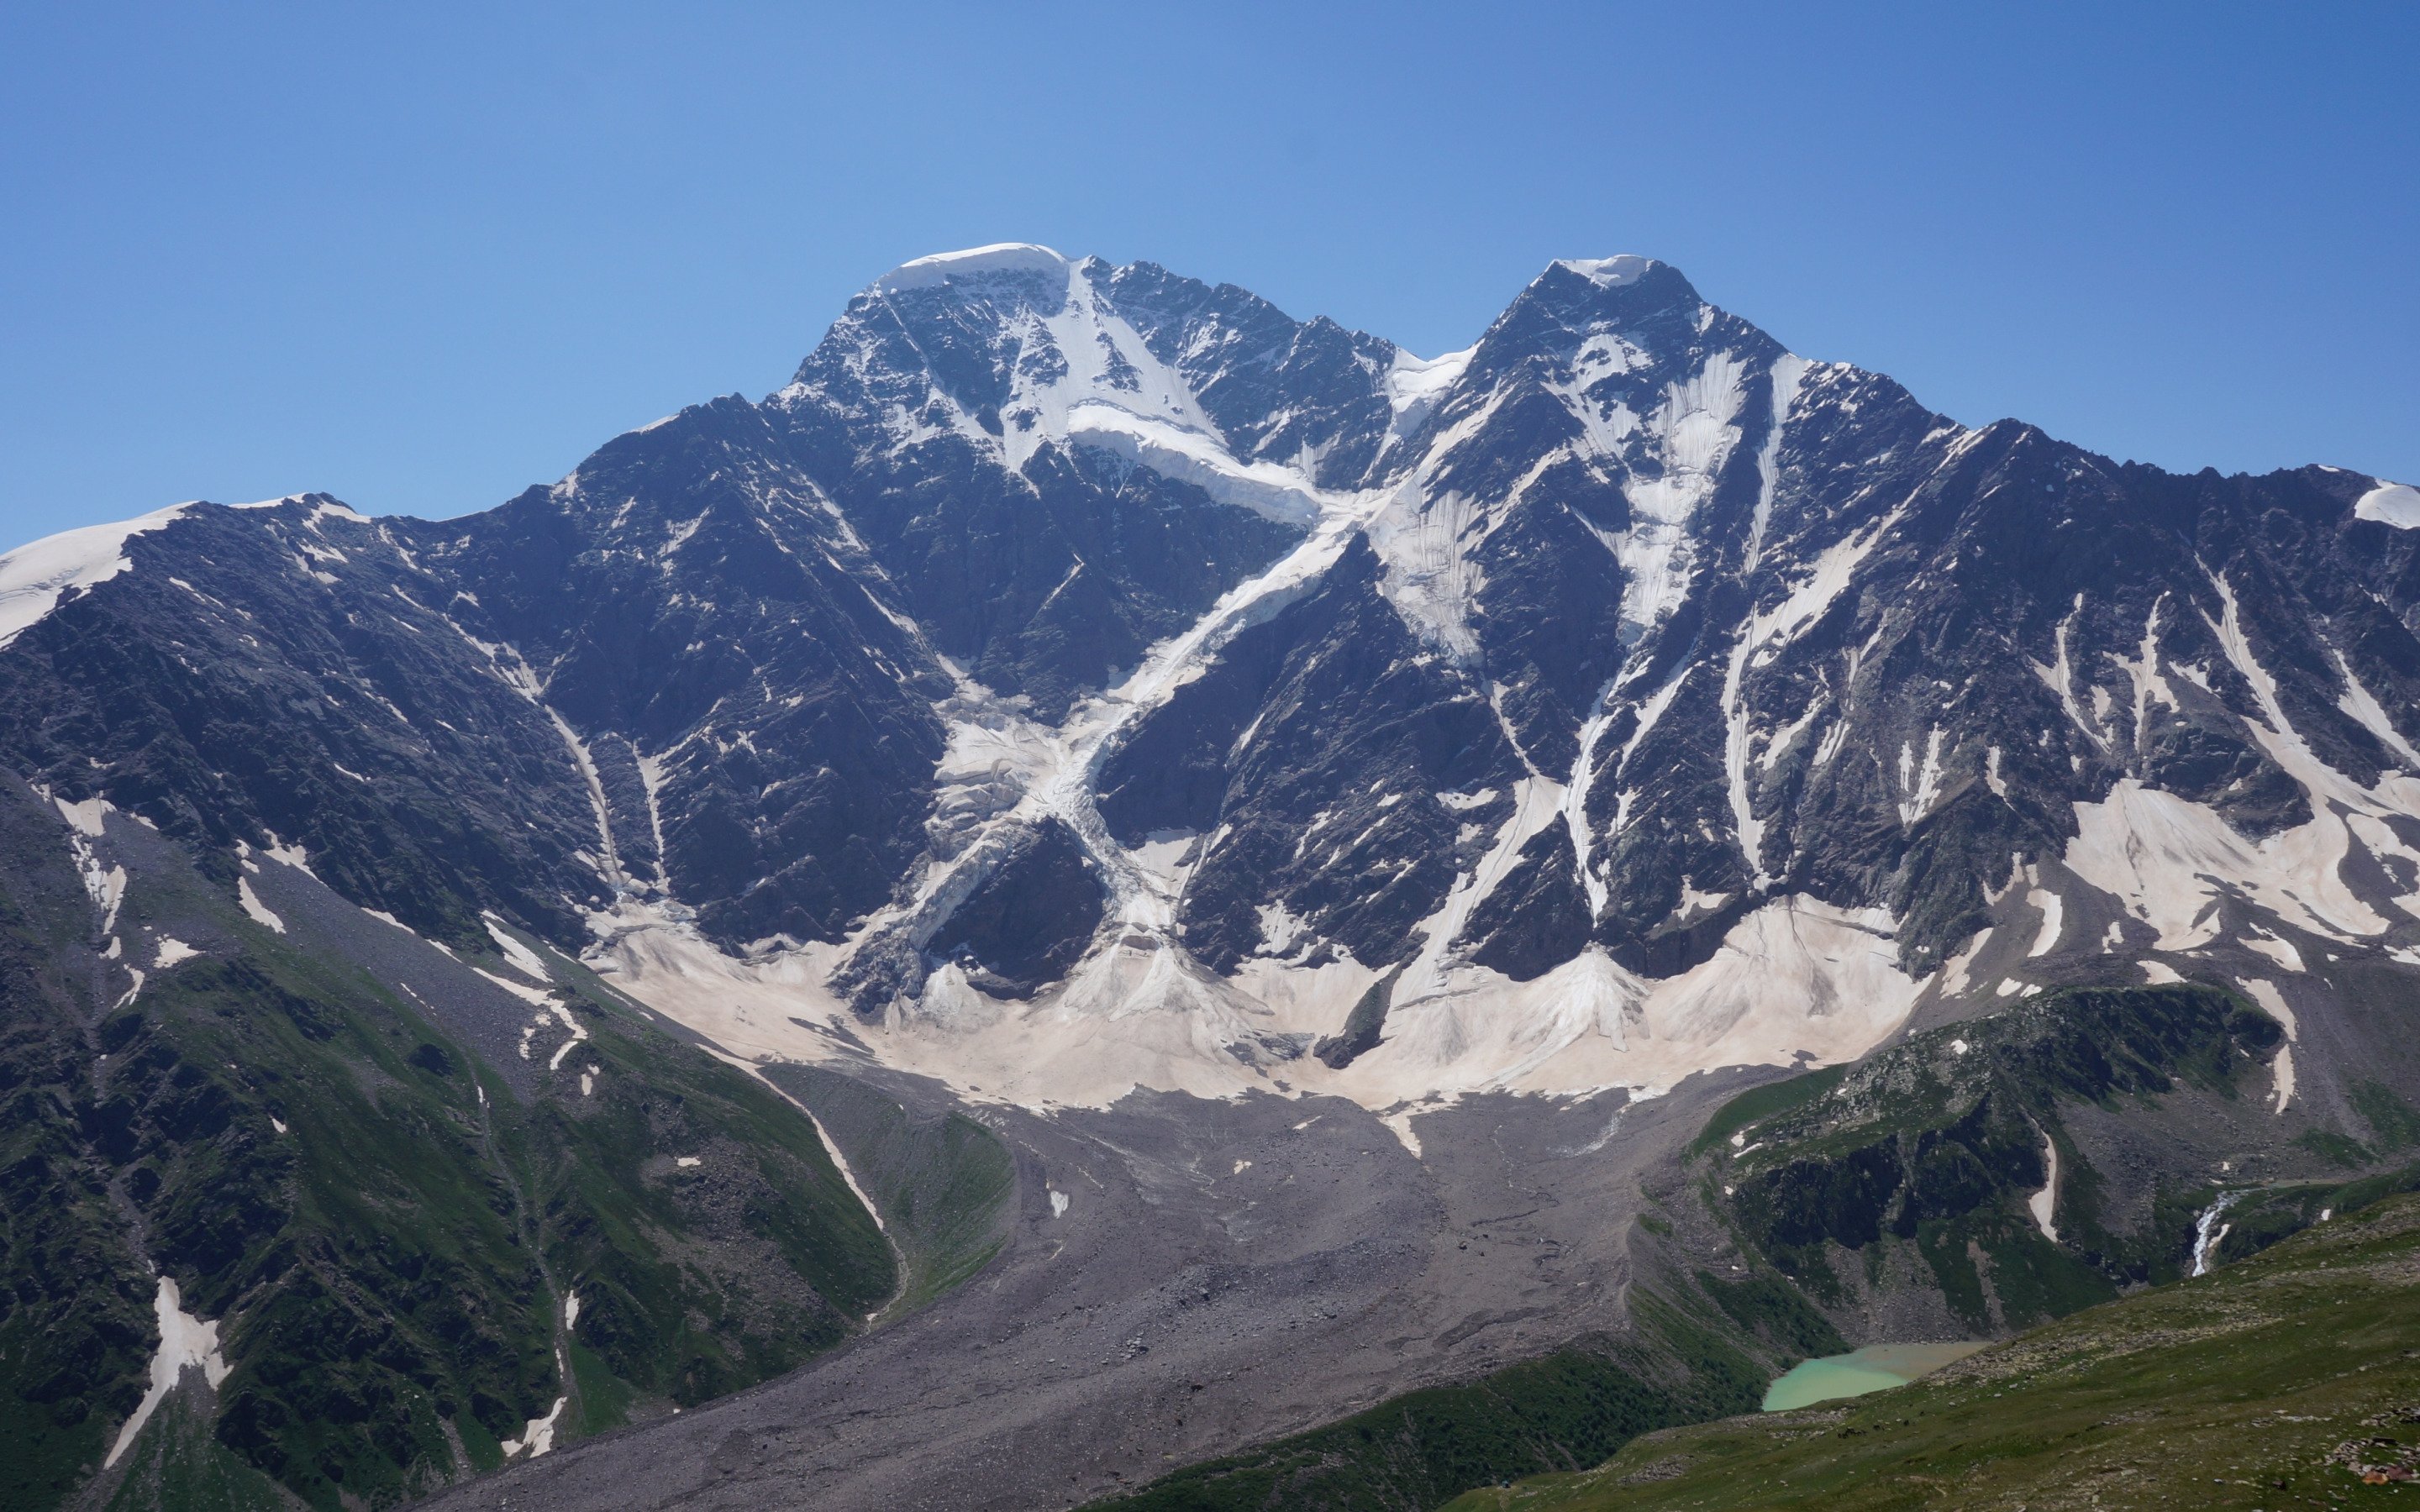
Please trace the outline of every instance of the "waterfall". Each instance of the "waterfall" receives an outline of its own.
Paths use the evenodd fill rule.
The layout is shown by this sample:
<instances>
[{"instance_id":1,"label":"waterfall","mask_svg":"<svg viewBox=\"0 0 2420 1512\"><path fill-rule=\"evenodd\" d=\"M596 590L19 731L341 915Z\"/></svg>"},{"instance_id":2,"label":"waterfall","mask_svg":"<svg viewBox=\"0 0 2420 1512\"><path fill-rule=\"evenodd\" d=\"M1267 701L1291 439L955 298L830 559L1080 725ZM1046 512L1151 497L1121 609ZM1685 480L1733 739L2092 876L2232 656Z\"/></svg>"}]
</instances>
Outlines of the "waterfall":
<instances>
[{"instance_id":1,"label":"waterfall","mask_svg":"<svg viewBox=\"0 0 2420 1512\"><path fill-rule=\"evenodd\" d=\"M2225 1212L2248 1194L2241 1191L2224 1193L2197 1217L2190 1276L2199 1276L2208 1273L2218 1247L2230 1228L2221 1221Z\"/></svg>"}]
</instances>

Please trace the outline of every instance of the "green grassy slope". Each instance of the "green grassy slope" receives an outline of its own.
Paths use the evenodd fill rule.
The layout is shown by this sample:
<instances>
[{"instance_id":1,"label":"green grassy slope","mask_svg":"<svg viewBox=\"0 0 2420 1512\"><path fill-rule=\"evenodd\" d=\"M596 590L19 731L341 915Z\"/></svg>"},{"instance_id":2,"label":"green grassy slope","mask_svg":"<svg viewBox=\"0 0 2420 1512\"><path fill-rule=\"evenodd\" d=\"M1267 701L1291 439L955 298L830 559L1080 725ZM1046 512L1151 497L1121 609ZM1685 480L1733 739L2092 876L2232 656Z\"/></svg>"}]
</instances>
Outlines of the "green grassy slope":
<instances>
[{"instance_id":1,"label":"green grassy slope","mask_svg":"<svg viewBox=\"0 0 2420 1512\"><path fill-rule=\"evenodd\" d=\"M1015 1218L1016 1174L1014 1158L1000 1137L972 1119L954 1111L922 1116L866 1083L824 1068L786 1063L767 1068L767 1077L814 1112L883 1215L908 1272L892 1310L904 1312L922 1305L976 1273L998 1253Z\"/></svg>"},{"instance_id":2,"label":"green grassy slope","mask_svg":"<svg viewBox=\"0 0 2420 1512\"><path fill-rule=\"evenodd\" d=\"M898 1288L891 1250L799 1110L750 1075L659 1032L576 971L560 996L589 1034L526 1102L430 1016L344 961L316 957L247 919L199 876L139 883L120 928L132 932L147 905L209 916L222 935L203 955L150 974L135 1001L102 1012L83 887L46 857L57 841L11 807L0 824L14 864L0 866L0 1509L54 1507L87 1494L128 1505L387 1505L504 1460L504 1444L565 1397L555 1443L784 1373L847 1336ZM153 1349L153 1267L177 1280L190 1313L215 1321L231 1372L213 1396L190 1377L107 1475L94 1473L143 1391Z\"/></svg>"},{"instance_id":3,"label":"green grassy slope","mask_svg":"<svg viewBox=\"0 0 2420 1512\"><path fill-rule=\"evenodd\" d=\"M1924 1508L2260 1508L2420 1505L2420 1488L2364 1484L2359 1468L2381 1472L2420 1461L2420 1196L2397 1196L2326 1223L2209 1276L2149 1289L2019 1336L1915 1384L1837 1406L1736 1419L1645 1436L1597 1470L1468 1493L1451 1504L1453 1512L1673 1512L1679 1509L1798 1508L1865 1512Z\"/></svg>"}]
</instances>

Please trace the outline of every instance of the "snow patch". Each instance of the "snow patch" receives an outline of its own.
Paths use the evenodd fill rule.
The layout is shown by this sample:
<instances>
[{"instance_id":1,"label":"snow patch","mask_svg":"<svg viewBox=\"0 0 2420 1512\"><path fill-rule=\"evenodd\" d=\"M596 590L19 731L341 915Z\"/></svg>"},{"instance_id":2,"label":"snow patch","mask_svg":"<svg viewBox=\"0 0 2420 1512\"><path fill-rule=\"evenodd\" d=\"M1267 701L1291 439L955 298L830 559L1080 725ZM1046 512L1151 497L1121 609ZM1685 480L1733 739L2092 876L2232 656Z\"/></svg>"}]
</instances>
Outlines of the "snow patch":
<instances>
[{"instance_id":1,"label":"snow patch","mask_svg":"<svg viewBox=\"0 0 2420 1512\"><path fill-rule=\"evenodd\" d=\"M550 992L507 978L473 964L470 969L489 982L541 1010L551 1010L555 1005L555 1000Z\"/></svg>"},{"instance_id":2,"label":"snow patch","mask_svg":"<svg viewBox=\"0 0 2420 1512\"><path fill-rule=\"evenodd\" d=\"M212 1391L224 1382L231 1369L219 1351L218 1320L205 1321L183 1310L178 1288L173 1277L160 1276L155 1296L155 1316L162 1341L150 1365L148 1389L132 1414L120 1428L103 1466L115 1465L188 1367L199 1369Z\"/></svg>"},{"instance_id":3,"label":"snow patch","mask_svg":"<svg viewBox=\"0 0 2420 1512\"><path fill-rule=\"evenodd\" d=\"M203 952L176 937L163 936L157 943L154 964L154 970L166 970L186 960L196 957Z\"/></svg>"},{"instance_id":4,"label":"snow patch","mask_svg":"<svg viewBox=\"0 0 2420 1512\"><path fill-rule=\"evenodd\" d=\"M2306 969L2301 954L2291 943L2262 933L2255 933L2242 940L2244 947L2275 962L2289 972L2304 973Z\"/></svg>"},{"instance_id":5,"label":"snow patch","mask_svg":"<svg viewBox=\"0 0 2420 1512\"><path fill-rule=\"evenodd\" d=\"M2298 1039L2298 1024L2295 1014L2275 984L2260 979L2239 979L2248 995L2283 1027L2287 1043L2281 1047L2273 1064L2275 1104L2273 1112L2282 1115L2290 1102L2295 1091L2295 1075L2291 1049Z\"/></svg>"},{"instance_id":6,"label":"snow patch","mask_svg":"<svg viewBox=\"0 0 2420 1512\"><path fill-rule=\"evenodd\" d=\"M1389 440L1408 435L1425 421L1466 370L1477 346L1425 361L1399 349L1383 379L1384 390L1393 412Z\"/></svg>"},{"instance_id":7,"label":"snow patch","mask_svg":"<svg viewBox=\"0 0 2420 1512\"><path fill-rule=\"evenodd\" d=\"M55 806L70 826L69 845L77 872L94 903L103 911L102 933L114 933L129 878L123 866L104 867L90 841L103 837L106 813L116 811L104 800L97 797L70 803L37 784L34 790Z\"/></svg>"},{"instance_id":8,"label":"snow patch","mask_svg":"<svg viewBox=\"0 0 2420 1512\"><path fill-rule=\"evenodd\" d=\"M2054 1218L2059 1173L2059 1154L2055 1142L2043 1135L2047 1171L2045 1184L2041 1189L2028 1196L2027 1205L2037 1226L2045 1238L2054 1243L2057 1243L2058 1236Z\"/></svg>"},{"instance_id":9,"label":"snow patch","mask_svg":"<svg viewBox=\"0 0 2420 1512\"><path fill-rule=\"evenodd\" d=\"M1974 962L1996 933L1995 928L1985 928L1971 937L1966 947L1944 966L1939 984L1941 994L1946 996L1957 996L1966 992L1969 985L1969 971Z\"/></svg>"},{"instance_id":10,"label":"snow patch","mask_svg":"<svg viewBox=\"0 0 2420 1512\"><path fill-rule=\"evenodd\" d=\"M1929 733L1920 770L1916 767L1913 742L1903 742L1900 761L1900 780L1903 797L1898 806L1901 825L1911 826L1929 812L1940 796L1942 774L1941 753L1945 732L1934 726Z\"/></svg>"},{"instance_id":11,"label":"snow patch","mask_svg":"<svg viewBox=\"0 0 2420 1512\"><path fill-rule=\"evenodd\" d=\"M2401 530L2420 528L2420 490L2408 486L2382 482L2356 500L2353 512L2356 518L2384 523Z\"/></svg>"},{"instance_id":12,"label":"snow patch","mask_svg":"<svg viewBox=\"0 0 2420 1512\"><path fill-rule=\"evenodd\" d=\"M255 921L281 935L287 933L287 927L281 918L263 903L254 892L249 876L239 876L239 901L245 914Z\"/></svg>"},{"instance_id":13,"label":"snow patch","mask_svg":"<svg viewBox=\"0 0 2420 1512\"><path fill-rule=\"evenodd\" d=\"M528 1420L523 1434L516 1439L504 1441L502 1446L507 1459L517 1458L525 1451L533 1458L549 1453L552 1447L558 1420L567 1402L567 1396L558 1396L546 1416Z\"/></svg>"},{"instance_id":14,"label":"snow patch","mask_svg":"<svg viewBox=\"0 0 2420 1512\"><path fill-rule=\"evenodd\" d=\"M520 939L504 928L502 920L492 913L483 911L482 918L489 933L511 965L537 981L546 982L553 980L541 957Z\"/></svg>"},{"instance_id":15,"label":"snow patch","mask_svg":"<svg viewBox=\"0 0 2420 1512\"><path fill-rule=\"evenodd\" d=\"M930 255L906 262L876 281L870 291L881 295L941 286L954 279L1001 273L1039 273L1063 277L1074 266L1060 253L1039 244L1009 242Z\"/></svg>"},{"instance_id":16,"label":"snow patch","mask_svg":"<svg viewBox=\"0 0 2420 1512\"><path fill-rule=\"evenodd\" d=\"M1558 258L1556 265L1585 277L1601 287L1608 288L1625 286L1635 283L1657 264L1652 259L1635 255L1618 255L1613 256L1594 259Z\"/></svg>"},{"instance_id":17,"label":"snow patch","mask_svg":"<svg viewBox=\"0 0 2420 1512\"><path fill-rule=\"evenodd\" d=\"M306 851L300 845L283 841L271 830L268 835L269 844L261 853L275 860L314 876Z\"/></svg>"},{"instance_id":18,"label":"snow patch","mask_svg":"<svg viewBox=\"0 0 2420 1512\"><path fill-rule=\"evenodd\" d=\"M1761 561L1779 477L1779 453L1785 438L1789 414L1811 363L1794 355L1787 354L1776 360L1770 371L1772 394L1770 422L1766 439L1759 456L1760 490L1752 517L1750 537L1742 574L1755 571Z\"/></svg>"},{"instance_id":19,"label":"snow patch","mask_svg":"<svg viewBox=\"0 0 2420 1512\"><path fill-rule=\"evenodd\" d=\"M2331 655L2348 688L2339 700L2337 707L2369 731L2392 751L2405 762L2412 772L2420 775L2420 752L2396 729L2386 712L2367 687L2354 672L2341 652L2332 647Z\"/></svg>"},{"instance_id":20,"label":"snow patch","mask_svg":"<svg viewBox=\"0 0 2420 1512\"><path fill-rule=\"evenodd\" d=\"M2337 938L2382 933L2387 923L2349 889L2337 871L2346 851L2346 825L2332 812L2318 813L2310 823L2255 842L2245 841L2211 810L2127 778L2119 779L2102 802L2075 804L2078 832L2068 845L2063 863L2087 883L2118 897L2131 914L2160 932L2156 949L2166 951L2195 950L2217 938L2219 900L2240 889L2250 901L2311 932Z\"/></svg>"},{"instance_id":21,"label":"snow patch","mask_svg":"<svg viewBox=\"0 0 2420 1512\"><path fill-rule=\"evenodd\" d=\"M2027 953L2028 958L2038 958L2050 952L2057 944L2062 929L2063 902L2059 893L2037 887L2029 892L2026 900L2041 913L2040 930Z\"/></svg>"},{"instance_id":22,"label":"snow patch","mask_svg":"<svg viewBox=\"0 0 2420 1512\"><path fill-rule=\"evenodd\" d=\"M180 503L131 520L85 527L42 538L0 556L0 648L4 648L70 596L79 596L132 567L124 548L132 536L161 530L181 517L192 505Z\"/></svg>"},{"instance_id":23,"label":"snow patch","mask_svg":"<svg viewBox=\"0 0 2420 1512\"><path fill-rule=\"evenodd\" d=\"M1323 515L1325 496L1294 469L1267 461L1236 459L1215 436L1137 413L1122 405L1087 399L1069 407L1062 433L1069 441L1094 445L1125 457L1169 479L1195 486L1217 501L1246 509L1282 523L1307 528Z\"/></svg>"}]
</instances>

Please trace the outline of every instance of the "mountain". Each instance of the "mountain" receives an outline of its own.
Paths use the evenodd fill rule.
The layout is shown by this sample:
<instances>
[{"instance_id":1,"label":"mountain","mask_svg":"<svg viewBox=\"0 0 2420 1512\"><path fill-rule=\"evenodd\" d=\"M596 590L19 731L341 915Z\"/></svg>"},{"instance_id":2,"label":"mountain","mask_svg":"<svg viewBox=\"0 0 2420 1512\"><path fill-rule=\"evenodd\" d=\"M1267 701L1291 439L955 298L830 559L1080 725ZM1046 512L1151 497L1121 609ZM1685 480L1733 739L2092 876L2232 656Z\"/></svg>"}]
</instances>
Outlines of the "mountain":
<instances>
[{"instance_id":1,"label":"mountain","mask_svg":"<svg viewBox=\"0 0 2420 1512\"><path fill-rule=\"evenodd\" d=\"M1789 1342L1727 1314L1663 1241L1760 1274L1852 1340L1906 1328L1993 1334L2179 1270L2199 1214L2236 1187L2382 1167L2410 1137L2420 913L2420 491L2323 466L2248 478L2112 463L2015 422L1962 426L1874 373L1804 359L1644 257L1550 263L1468 350L1429 360L1226 285L1013 244L916 260L868 285L779 392L713 400L613 440L561 482L447 521L365 517L326 495L175 507L0 557L0 755L11 816L10 1275L60 1273L39 1212L76 1213L81 1279L0 1318L6 1381L39 1429L26 1504L130 1494L102 1441L133 1420L174 1318L217 1327L221 1365L169 1375L198 1461L249 1495L385 1503L514 1460L516 1484L566 1505L794 1488L819 1505L1064 1502L1593 1338L1594 1358L1715 1359L1636 1334L1633 1283L1708 1315L1739 1370L1779 1365ZM1854 1062L1869 1088L1963 1045L1835 1172L1841 1120L1775 1124L1775 1167L1731 1172L1702 1132L1744 1087ZM244 1407L307 1358L271 1321L302 1296L341 1300L390 1384ZM295 1086L357 1088L316 1126L368 1151L443 1133L443 1159L381 1177L273 1159ZM417 1318L429 1232L478 1229L488 1332ZM1797 1224L1790 1202L1826 1180L1855 1186L1875 1231ZM177 1238L169 1215L246 1194L216 1245Z\"/></svg>"}]
</instances>

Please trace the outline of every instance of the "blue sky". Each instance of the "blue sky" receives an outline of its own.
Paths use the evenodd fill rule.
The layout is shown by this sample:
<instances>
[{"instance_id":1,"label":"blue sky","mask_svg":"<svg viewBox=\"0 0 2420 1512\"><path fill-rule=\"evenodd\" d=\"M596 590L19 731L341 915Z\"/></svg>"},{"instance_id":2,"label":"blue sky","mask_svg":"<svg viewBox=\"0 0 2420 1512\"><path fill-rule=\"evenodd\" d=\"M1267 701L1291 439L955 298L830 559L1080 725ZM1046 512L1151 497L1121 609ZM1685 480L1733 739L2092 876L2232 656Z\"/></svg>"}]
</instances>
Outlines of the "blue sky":
<instances>
[{"instance_id":1,"label":"blue sky","mask_svg":"<svg viewBox=\"0 0 2420 1512\"><path fill-rule=\"evenodd\" d=\"M12 6L0 13L0 545L193 497L242 500L318 487L373 512L461 513L561 475L603 439L695 400L777 388L854 289L914 255L1006 239L1161 264L1436 351L1465 345L1549 258L1636 251L1659 257L1802 353L1885 370L1961 421L2017 415L2102 452L2178 468L2264 469L2318 460L2420 482L2420 112L2412 107L2420 6Z\"/></svg>"}]
</instances>

